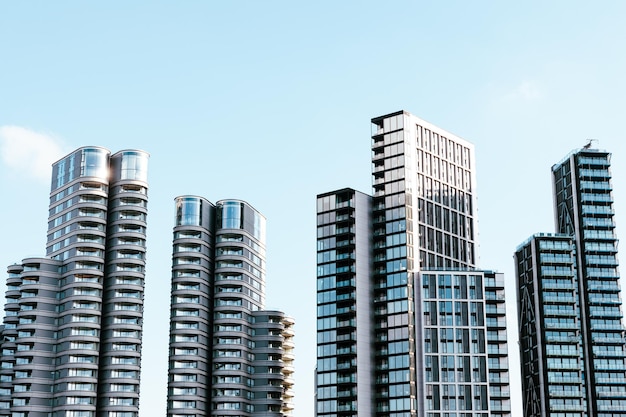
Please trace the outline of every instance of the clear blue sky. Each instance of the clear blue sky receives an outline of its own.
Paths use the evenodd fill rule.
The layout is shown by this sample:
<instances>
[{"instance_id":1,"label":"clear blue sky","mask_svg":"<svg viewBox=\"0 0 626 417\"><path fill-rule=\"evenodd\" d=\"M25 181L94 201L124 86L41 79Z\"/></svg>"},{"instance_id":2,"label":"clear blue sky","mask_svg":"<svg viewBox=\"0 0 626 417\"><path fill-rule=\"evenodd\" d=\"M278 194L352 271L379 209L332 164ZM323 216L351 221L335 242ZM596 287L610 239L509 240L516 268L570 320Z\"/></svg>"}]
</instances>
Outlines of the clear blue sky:
<instances>
[{"instance_id":1,"label":"clear blue sky","mask_svg":"<svg viewBox=\"0 0 626 417\"><path fill-rule=\"evenodd\" d=\"M573 149L585 145L588 138L599 139L598 147L613 152L614 190L619 236L626 236L621 220L626 212L626 144L623 124L626 110L626 1L487 2L483 1L410 2L330 1L306 2L267 1L214 2L205 1L7 2L0 3L0 244L0 266L44 253L51 162L63 153L84 145L101 145L113 151L136 147L151 153L148 252L141 403L141 417L165 414L171 242L175 195L199 194L214 202L226 198L245 199L268 218L267 307L282 310L296 318L296 417L313 416L313 373L315 357L315 195L347 186L370 192L370 118L404 109L476 144L479 210L481 267L506 274L514 417L521 415L512 254L516 246L533 233L553 230L550 167Z\"/></svg>"}]
</instances>

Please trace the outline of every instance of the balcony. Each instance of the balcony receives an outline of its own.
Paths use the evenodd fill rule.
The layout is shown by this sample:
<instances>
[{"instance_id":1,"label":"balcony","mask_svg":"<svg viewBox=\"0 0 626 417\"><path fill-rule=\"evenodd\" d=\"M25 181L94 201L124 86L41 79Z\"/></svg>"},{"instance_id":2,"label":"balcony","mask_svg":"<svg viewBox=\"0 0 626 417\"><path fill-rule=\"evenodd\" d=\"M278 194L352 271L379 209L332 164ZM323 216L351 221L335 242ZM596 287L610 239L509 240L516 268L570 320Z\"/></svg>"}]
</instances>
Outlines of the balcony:
<instances>
[{"instance_id":1,"label":"balcony","mask_svg":"<svg viewBox=\"0 0 626 417\"><path fill-rule=\"evenodd\" d=\"M352 346L353 347L345 348L341 348L337 349L337 355L343 355L352 354L356 354L356 347Z\"/></svg>"},{"instance_id":2,"label":"balcony","mask_svg":"<svg viewBox=\"0 0 626 417\"><path fill-rule=\"evenodd\" d=\"M549 376L548 378L548 382L551 383L557 383L576 384L582 384L583 382L582 377L559 377Z\"/></svg>"},{"instance_id":3,"label":"balcony","mask_svg":"<svg viewBox=\"0 0 626 417\"><path fill-rule=\"evenodd\" d=\"M549 392L550 397L555 397L559 398L570 397L574 398L579 397L582 395L582 391L578 390L564 391L565 390L550 389Z\"/></svg>"},{"instance_id":4,"label":"balcony","mask_svg":"<svg viewBox=\"0 0 626 417\"><path fill-rule=\"evenodd\" d=\"M625 342L624 338L620 337L616 338L601 336L594 336L596 337L592 337L592 342L600 344L600 343L607 344L620 344L625 343Z\"/></svg>"},{"instance_id":5,"label":"balcony","mask_svg":"<svg viewBox=\"0 0 626 417\"><path fill-rule=\"evenodd\" d=\"M555 329L569 329L576 330L580 327L577 323L573 322L571 323L546 323L546 328Z\"/></svg>"},{"instance_id":6,"label":"balcony","mask_svg":"<svg viewBox=\"0 0 626 417\"><path fill-rule=\"evenodd\" d=\"M600 317L621 318L623 317L623 314L617 309L614 310L616 311L606 311L608 310L600 311L595 310L597 311L592 310L589 315L591 318Z\"/></svg>"},{"instance_id":7,"label":"balcony","mask_svg":"<svg viewBox=\"0 0 626 417\"><path fill-rule=\"evenodd\" d=\"M487 317L486 324L488 328L506 328L507 326L506 320L500 319L498 320Z\"/></svg>"},{"instance_id":8,"label":"balcony","mask_svg":"<svg viewBox=\"0 0 626 417\"><path fill-rule=\"evenodd\" d=\"M626 378L613 377L609 378L605 378L599 377L601 378L596 378L596 383L603 384L609 384L613 385L618 384L623 385L621 384L626 384Z\"/></svg>"},{"instance_id":9,"label":"balcony","mask_svg":"<svg viewBox=\"0 0 626 417\"><path fill-rule=\"evenodd\" d=\"M356 327L356 320L352 319L351 320L347 320L337 321L337 328L344 327Z\"/></svg>"},{"instance_id":10,"label":"balcony","mask_svg":"<svg viewBox=\"0 0 626 417\"><path fill-rule=\"evenodd\" d=\"M544 302L549 302L563 304L572 304L576 303L576 298L572 296L554 296L546 295L542 298Z\"/></svg>"},{"instance_id":11,"label":"balcony","mask_svg":"<svg viewBox=\"0 0 626 417\"><path fill-rule=\"evenodd\" d=\"M586 407L585 407L581 404L563 404L559 405L554 405L550 406L550 410L553 412L560 411L585 411Z\"/></svg>"},{"instance_id":12,"label":"balcony","mask_svg":"<svg viewBox=\"0 0 626 417\"><path fill-rule=\"evenodd\" d=\"M502 355L500 356L508 355L508 350L505 348L500 348L492 346L488 346L488 354L491 355Z\"/></svg>"}]
</instances>

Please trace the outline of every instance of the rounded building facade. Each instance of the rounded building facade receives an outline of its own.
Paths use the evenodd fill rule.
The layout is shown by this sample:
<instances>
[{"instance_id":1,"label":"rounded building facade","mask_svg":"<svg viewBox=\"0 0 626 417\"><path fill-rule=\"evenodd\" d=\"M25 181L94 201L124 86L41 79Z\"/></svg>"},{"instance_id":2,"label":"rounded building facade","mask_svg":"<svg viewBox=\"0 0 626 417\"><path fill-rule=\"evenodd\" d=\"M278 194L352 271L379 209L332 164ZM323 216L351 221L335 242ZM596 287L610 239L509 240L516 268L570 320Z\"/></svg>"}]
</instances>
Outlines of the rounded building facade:
<instances>
[{"instance_id":1,"label":"rounded building facade","mask_svg":"<svg viewBox=\"0 0 626 417\"><path fill-rule=\"evenodd\" d=\"M170 324L168 397L168 415L186 415L190 412L199 417L207 415L207 399L210 394L209 388L211 383L211 346L210 342L212 309L211 297L213 286L213 229L215 208L209 201L201 197L189 196L176 197L176 218L173 238L171 307Z\"/></svg>"},{"instance_id":2,"label":"rounded building facade","mask_svg":"<svg viewBox=\"0 0 626 417\"><path fill-rule=\"evenodd\" d=\"M293 321L282 313L264 311L265 293L265 218L248 203L238 200L222 200L213 205L203 198L194 196L176 197L176 222L174 227L168 392L167 417L283 416L291 414L293 393Z\"/></svg>"},{"instance_id":3,"label":"rounded building facade","mask_svg":"<svg viewBox=\"0 0 626 417\"><path fill-rule=\"evenodd\" d=\"M9 268L6 312L2 361L5 371L0 379L0 416L29 417L137 417L138 413L147 209L147 153L139 150L125 150L112 155L106 148L87 146L78 149L53 164L46 250L46 258L29 258ZM3 401L6 396L13 399L9 402Z\"/></svg>"}]
</instances>

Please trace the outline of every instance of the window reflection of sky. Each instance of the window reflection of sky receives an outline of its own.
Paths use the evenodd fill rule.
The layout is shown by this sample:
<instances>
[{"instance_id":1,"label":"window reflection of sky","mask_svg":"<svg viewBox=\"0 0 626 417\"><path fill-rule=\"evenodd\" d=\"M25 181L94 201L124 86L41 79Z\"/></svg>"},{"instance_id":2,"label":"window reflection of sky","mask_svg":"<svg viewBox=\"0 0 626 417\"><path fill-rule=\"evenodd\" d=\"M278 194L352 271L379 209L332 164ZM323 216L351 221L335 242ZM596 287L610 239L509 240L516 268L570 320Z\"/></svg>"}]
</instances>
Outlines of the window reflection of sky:
<instances>
[{"instance_id":1,"label":"window reflection of sky","mask_svg":"<svg viewBox=\"0 0 626 417\"><path fill-rule=\"evenodd\" d=\"M202 201L197 198L187 197L177 199L176 206L176 210L177 216L176 223L178 226L183 225L200 225L201 209Z\"/></svg>"},{"instance_id":2,"label":"window reflection of sky","mask_svg":"<svg viewBox=\"0 0 626 417\"><path fill-rule=\"evenodd\" d=\"M91 176L105 179L108 178L108 158L109 152L103 149L92 148L94 149L83 149L83 157L81 163L81 176Z\"/></svg>"},{"instance_id":3,"label":"window reflection of sky","mask_svg":"<svg viewBox=\"0 0 626 417\"><path fill-rule=\"evenodd\" d=\"M248 232L261 242L265 242L266 225L266 221L264 217L247 203L236 200L226 200L218 202L218 227L226 229L242 229Z\"/></svg>"},{"instance_id":4,"label":"window reflection of sky","mask_svg":"<svg viewBox=\"0 0 626 417\"><path fill-rule=\"evenodd\" d=\"M138 180L147 182L148 162L148 156L146 153L134 151L125 151L122 153L121 174L121 179Z\"/></svg>"}]
</instances>

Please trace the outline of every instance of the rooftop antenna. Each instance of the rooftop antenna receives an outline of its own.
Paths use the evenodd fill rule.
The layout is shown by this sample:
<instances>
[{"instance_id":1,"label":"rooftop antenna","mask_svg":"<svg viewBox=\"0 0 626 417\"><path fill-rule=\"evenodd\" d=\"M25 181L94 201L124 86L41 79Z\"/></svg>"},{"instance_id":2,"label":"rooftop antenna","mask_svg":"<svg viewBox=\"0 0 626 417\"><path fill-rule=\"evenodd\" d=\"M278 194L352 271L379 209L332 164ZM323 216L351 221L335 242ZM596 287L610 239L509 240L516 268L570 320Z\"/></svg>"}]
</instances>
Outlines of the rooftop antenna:
<instances>
[{"instance_id":1,"label":"rooftop antenna","mask_svg":"<svg viewBox=\"0 0 626 417\"><path fill-rule=\"evenodd\" d=\"M598 141L597 139L587 139L588 141L588 143L582 148L586 149L590 149L593 144L596 143L597 145Z\"/></svg>"}]
</instances>

